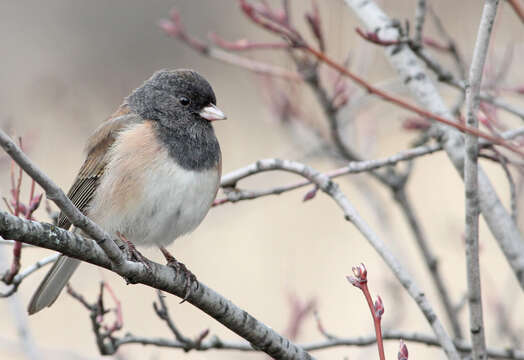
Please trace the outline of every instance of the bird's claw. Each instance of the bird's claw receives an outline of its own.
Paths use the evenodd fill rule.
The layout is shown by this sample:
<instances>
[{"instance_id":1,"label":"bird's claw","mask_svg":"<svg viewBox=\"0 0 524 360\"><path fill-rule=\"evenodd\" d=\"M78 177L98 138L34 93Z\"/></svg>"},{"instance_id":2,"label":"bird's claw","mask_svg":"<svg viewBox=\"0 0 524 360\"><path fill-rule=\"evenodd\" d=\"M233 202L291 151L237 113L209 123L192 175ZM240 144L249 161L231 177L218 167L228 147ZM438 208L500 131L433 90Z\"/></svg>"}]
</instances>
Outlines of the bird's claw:
<instances>
[{"instance_id":1,"label":"bird's claw","mask_svg":"<svg viewBox=\"0 0 524 360\"><path fill-rule=\"evenodd\" d=\"M179 272L184 273L186 279L186 283L184 289L184 296L180 304L184 303L188 299L192 292L193 283L196 285L194 290L198 290L199 286L199 283L196 276L182 263L175 259L165 248L160 248L167 262L167 266L172 267L176 272L177 275Z\"/></svg>"},{"instance_id":2,"label":"bird's claw","mask_svg":"<svg viewBox=\"0 0 524 360\"><path fill-rule=\"evenodd\" d=\"M117 236L123 241L123 250L126 255L127 260L142 263L148 270L152 270L149 260L138 251L133 243L127 239L124 235L119 232L117 232Z\"/></svg>"}]
</instances>

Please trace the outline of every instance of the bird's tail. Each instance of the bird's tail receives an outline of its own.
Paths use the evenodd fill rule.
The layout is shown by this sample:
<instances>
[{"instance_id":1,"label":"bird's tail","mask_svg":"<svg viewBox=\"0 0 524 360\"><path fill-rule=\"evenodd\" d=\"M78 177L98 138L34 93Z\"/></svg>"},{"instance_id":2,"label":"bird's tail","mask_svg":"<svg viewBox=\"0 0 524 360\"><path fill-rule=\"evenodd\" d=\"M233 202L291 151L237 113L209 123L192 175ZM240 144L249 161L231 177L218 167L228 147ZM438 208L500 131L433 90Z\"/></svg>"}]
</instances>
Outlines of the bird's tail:
<instances>
[{"instance_id":1,"label":"bird's tail","mask_svg":"<svg viewBox=\"0 0 524 360\"><path fill-rule=\"evenodd\" d=\"M45 307L48 307L52 305L58 297L61 292L80 263L80 261L76 259L61 255L57 260L33 295L28 307L28 313L31 315L41 310Z\"/></svg>"}]
</instances>

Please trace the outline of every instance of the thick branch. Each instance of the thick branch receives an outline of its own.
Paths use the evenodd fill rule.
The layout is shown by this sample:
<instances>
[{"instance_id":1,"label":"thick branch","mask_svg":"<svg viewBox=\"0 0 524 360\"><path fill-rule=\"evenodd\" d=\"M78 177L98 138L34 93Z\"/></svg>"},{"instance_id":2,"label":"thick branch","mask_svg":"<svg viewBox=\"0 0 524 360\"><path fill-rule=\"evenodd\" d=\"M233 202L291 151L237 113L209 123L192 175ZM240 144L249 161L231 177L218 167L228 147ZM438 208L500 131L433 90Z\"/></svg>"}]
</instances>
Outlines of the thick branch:
<instances>
[{"instance_id":1,"label":"thick branch","mask_svg":"<svg viewBox=\"0 0 524 360\"><path fill-rule=\"evenodd\" d=\"M135 271L124 268L114 269L108 256L96 242L82 237L77 234L63 230L53 225L25 220L0 211L0 236L61 252L66 255L113 271L135 283L140 283L183 298L185 294L186 279L183 273L175 273L173 268L152 262L148 262L152 270L142 267ZM200 282L199 287L192 291L187 301L203 311L251 343L258 349L277 359L312 359L312 357L302 349L257 320L245 311L239 308L230 301Z\"/></svg>"}]
</instances>

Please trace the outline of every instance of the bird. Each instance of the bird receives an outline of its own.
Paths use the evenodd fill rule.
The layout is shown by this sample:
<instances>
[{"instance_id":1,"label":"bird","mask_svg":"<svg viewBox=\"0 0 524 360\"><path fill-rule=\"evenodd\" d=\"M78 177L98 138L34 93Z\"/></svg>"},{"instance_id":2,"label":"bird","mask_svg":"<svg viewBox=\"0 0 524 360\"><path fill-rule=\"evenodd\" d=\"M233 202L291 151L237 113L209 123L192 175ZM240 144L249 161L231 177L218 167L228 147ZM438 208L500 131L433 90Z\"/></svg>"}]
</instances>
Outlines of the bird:
<instances>
[{"instance_id":1,"label":"bird","mask_svg":"<svg viewBox=\"0 0 524 360\"><path fill-rule=\"evenodd\" d=\"M226 119L224 113L217 107L215 94L208 81L194 70L184 69L164 69L156 72L125 99L116 112L100 125L88 139L86 147L86 158L67 195L74 205L109 234L126 242L131 254L140 261L145 261L133 246L157 246L161 249L169 264L188 273L187 279L196 280L193 274L165 250L175 239L194 230L202 221L211 207L219 188L222 166L221 149L212 125L213 121ZM53 304L80 263L77 259L61 255L46 275L32 297L28 306L28 313L33 314ZM62 212L58 219L58 226L64 229L72 227L69 220Z\"/></svg>"}]
</instances>

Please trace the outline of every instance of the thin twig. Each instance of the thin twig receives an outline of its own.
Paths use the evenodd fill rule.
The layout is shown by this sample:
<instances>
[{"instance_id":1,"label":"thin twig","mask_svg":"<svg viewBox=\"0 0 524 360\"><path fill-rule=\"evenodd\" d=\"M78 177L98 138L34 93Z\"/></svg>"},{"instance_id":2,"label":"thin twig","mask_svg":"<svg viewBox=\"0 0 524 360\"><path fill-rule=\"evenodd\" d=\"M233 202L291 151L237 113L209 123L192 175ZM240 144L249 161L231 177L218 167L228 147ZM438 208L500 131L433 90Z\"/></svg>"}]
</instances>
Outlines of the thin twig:
<instances>
[{"instance_id":1,"label":"thin twig","mask_svg":"<svg viewBox=\"0 0 524 360\"><path fill-rule=\"evenodd\" d=\"M370 335L351 338L334 337L330 340L322 341L300 345L308 351L313 351L326 349L343 346L370 346L376 344L376 336ZM397 341L401 339L407 342L439 347L440 345L438 341L434 336L418 333L395 331L384 331L383 335L383 339L387 341ZM130 344L155 345L161 347L184 349L185 344L176 340L159 338L146 338L127 334L124 338L117 340L117 345ZM216 337L212 337L211 339L202 343L200 347L194 350L201 351L206 351L212 349L219 349L252 352L257 350L247 343L224 341ZM524 351L513 349L497 349L493 348L488 350L488 354L490 358L505 359L524 360ZM458 350L465 354L471 353L471 346L463 341L455 341Z\"/></svg>"},{"instance_id":2,"label":"thin twig","mask_svg":"<svg viewBox=\"0 0 524 360\"><path fill-rule=\"evenodd\" d=\"M404 188L394 194L395 198L399 205L403 210L404 215L409 224L421 253L425 259L424 263L428 270L439 294L439 298L444 308L448 320L451 325L455 338L462 339L462 332L458 318L453 306L449 293L439 269L439 264L438 260L431 249L429 242L425 233L416 217L415 213Z\"/></svg>"},{"instance_id":3,"label":"thin twig","mask_svg":"<svg viewBox=\"0 0 524 360\"><path fill-rule=\"evenodd\" d=\"M524 152L519 148L513 145L507 143L502 139L495 137L477 129L472 128L450 120L436 114L432 113L381 90L375 87L358 76L350 72L342 66L324 54L310 47L305 47L304 49L314 55L320 60L348 77L358 84L362 86L368 91L376 95L386 101L413 112L423 117L434 120L457 129L464 133L473 135L477 137L483 138L493 143L504 147L520 155L524 156Z\"/></svg>"},{"instance_id":4,"label":"thin twig","mask_svg":"<svg viewBox=\"0 0 524 360\"><path fill-rule=\"evenodd\" d=\"M380 296L377 297L377 300L374 305L368 286L367 271L365 266L362 262L361 264L352 268L354 276L347 276L348 281L354 286L361 290L365 298L371 313L373 319L378 350L380 360L385 360L381 323L382 316L384 312L384 307Z\"/></svg>"},{"instance_id":5,"label":"thin twig","mask_svg":"<svg viewBox=\"0 0 524 360\"><path fill-rule=\"evenodd\" d=\"M443 49L448 53L450 53L454 60L458 70L460 79L462 80L466 78L466 66L465 61L455 41L455 37L448 33L446 28L443 24L439 16L437 15L432 6L428 6L429 14L432 18L436 28L442 38L443 37L446 41L446 45Z\"/></svg>"},{"instance_id":6,"label":"thin twig","mask_svg":"<svg viewBox=\"0 0 524 360\"><path fill-rule=\"evenodd\" d=\"M158 304L154 301L153 305L156 315L165 322L175 337L176 340L182 343L185 343L187 347L186 346L185 350L189 350L196 347L193 341L189 338L183 335L176 326L170 315L164 299L164 296L160 290L157 290Z\"/></svg>"},{"instance_id":7,"label":"thin twig","mask_svg":"<svg viewBox=\"0 0 524 360\"><path fill-rule=\"evenodd\" d=\"M166 34L179 40L204 56L211 58L260 74L279 77L293 81L301 81L301 76L295 72L273 65L254 60L224 51L216 47L210 46L191 36L187 33L180 19L180 17L175 8L170 12L170 20L160 20L159 26Z\"/></svg>"},{"instance_id":8,"label":"thin twig","mask_svg":"<svg viewBox=\"0 0 524 360\"><path fill-rule=\"evenodd\" d=\"M223 176L221 182L221 186L224 190L226 197L215 201L215 206L224 204L230 202L235 202L245 200L250 200L271 195L277 195L306 186L311 185L311 181L306 180L265 190L242 190L237 188L236 184L243 179L247 177L261 172L275 170L260 168L256 162L247 166L231 172ZM378 159L351 162L346 166L331 171L326 173L331 179L347 175L360 173L394 165L402 161L407 161L442 150L442 144L432 144L430 145L423 145L410 149L401 151L398 153L389 157ZM524 127L506 132L501 135L505 140L510 140L524 135ZM481 146L488 146L490 143L480 140Z\"/></svg>"},{"instance_id":9,"label":"thin twig","mask_svg":"<svg viewBox=\"0 0 524 360\"><path fill-rule=\"evenodd\" d=\"M420 45L422 42L422 38L423 30L426 14L426 0L418 0L417 3L415 15L415 28L414 41L415 43Z\"/></svg>"},{"instance_id":10,"label":"thin twig","mask_svg":"<svg viewBox=\"0 0 524 360\"><path fill-rule=\"evenodd\" d=\"M524 23L524 8L520 2L519 0L507 0L512 7L517 16L518 16L523 23Z\"/></svg>"},{"instance_id":11,"label":"thin twig","mask_svg":"<svg viewBox=\"0 0 524 360\"><path fill-rule=\"evenodd\" d=\"M11 287L9 291L5 293L0 293L0 298L5 297L11 296L17 289L23 280L38 270L46 265L56 261L60 254L54 254L40 260L21 271L15 276L10 284Z\"/></svg>"}]
</instances>

